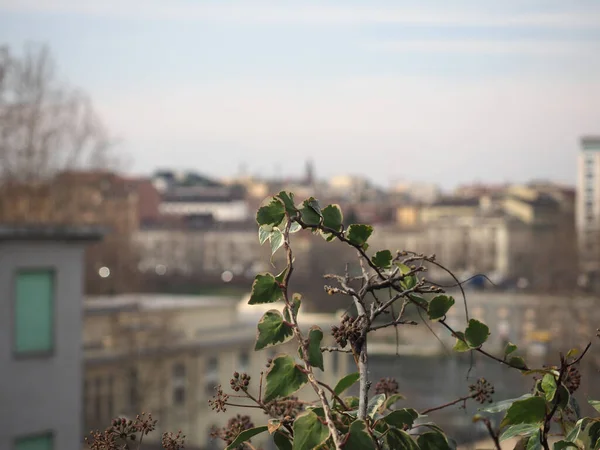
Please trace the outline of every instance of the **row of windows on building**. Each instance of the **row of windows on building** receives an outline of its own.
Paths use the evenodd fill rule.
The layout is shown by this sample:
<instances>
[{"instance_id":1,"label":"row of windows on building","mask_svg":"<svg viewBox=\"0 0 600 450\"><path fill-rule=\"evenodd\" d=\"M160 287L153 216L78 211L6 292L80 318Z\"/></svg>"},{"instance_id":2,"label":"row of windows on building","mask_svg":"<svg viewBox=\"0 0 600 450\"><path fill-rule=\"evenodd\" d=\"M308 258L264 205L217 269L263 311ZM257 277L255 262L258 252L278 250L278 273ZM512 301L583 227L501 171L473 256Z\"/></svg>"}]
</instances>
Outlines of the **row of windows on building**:
<instances>
[{"instance_id":1,"label":"row of windows on building","mask_svg":"<svg viewBox=\"0 0 600 450\"><path fill-rule=\"evenodd\" d=\"M97 376L85 380L84 387L86 418L87 423L101 422L114 417L121 412L115 410L115 376L111 374L103 376ZM188 378L188 372L185 362L175 362L171 368L171 405L176 406L184 406L187 400ZM126 382L126 393L127 409L134 413L141 406L140 379L137 368L131 368L127 371ZM219 359L215 356L207 358L204 374L204 391L206 396L212 396L219 382ZM248 352L244 351L238 355L237 371L248 372L250 364L250 356Z\"/></svg>"}]
</instances>

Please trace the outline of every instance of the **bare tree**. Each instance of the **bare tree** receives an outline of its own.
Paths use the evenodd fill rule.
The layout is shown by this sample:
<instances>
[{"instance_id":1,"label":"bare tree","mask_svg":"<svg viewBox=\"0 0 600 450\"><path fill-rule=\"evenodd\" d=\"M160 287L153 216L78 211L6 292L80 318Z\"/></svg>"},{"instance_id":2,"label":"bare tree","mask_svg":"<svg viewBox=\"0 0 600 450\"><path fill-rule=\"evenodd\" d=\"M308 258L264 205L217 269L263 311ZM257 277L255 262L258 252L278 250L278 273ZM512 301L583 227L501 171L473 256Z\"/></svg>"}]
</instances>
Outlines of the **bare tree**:
<instances>
[{"instance_id":1,"label":"bare tree","mask_svg":"<svg viewBox=\"0 0 600 450\"><path fill-rule=\"evenodd\" d=\"M28 46L22 56L15 55L6 47L0 49L0 179L5 182L39 183L51 179L55 174L68 169L93 169L110 167L114 163L109 154L109 139L107 131L95 112L89 98L81 90L70 88L56 77L54 59L46 46Z\"/></svg>"}]
</instances>

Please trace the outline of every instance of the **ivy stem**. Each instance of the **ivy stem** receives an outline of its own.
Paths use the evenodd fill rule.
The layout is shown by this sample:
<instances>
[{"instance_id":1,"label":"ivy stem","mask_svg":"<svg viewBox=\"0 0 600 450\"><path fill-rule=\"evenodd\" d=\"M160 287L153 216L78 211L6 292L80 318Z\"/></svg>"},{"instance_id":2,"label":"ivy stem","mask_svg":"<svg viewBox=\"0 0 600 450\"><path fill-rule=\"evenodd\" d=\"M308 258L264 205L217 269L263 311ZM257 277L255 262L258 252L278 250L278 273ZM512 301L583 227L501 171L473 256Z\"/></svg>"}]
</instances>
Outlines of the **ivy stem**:
<instances>
[{"instance_id":1,"label":"ivy stem","mask_svg":"<svg viewBox=\"0 0 600 450\"><path fill-rule=\"evenodd\" d=\"M293 269L293 255L290 243L290 228L292 221L288 215L288 220L283 233L284 241L284 247L286 254L287 272L281 285L282 294L291 319L293 323L293 331L296 338L302 349L302 357L309 382L319 398L323 408L326 423L332 440L336 450L341 450L342 446L329 404L323 388L319 384L314 375L310 364L308 360L308 341L304 338L289 298L288 285Z\"/></svg>"}]
</instances>

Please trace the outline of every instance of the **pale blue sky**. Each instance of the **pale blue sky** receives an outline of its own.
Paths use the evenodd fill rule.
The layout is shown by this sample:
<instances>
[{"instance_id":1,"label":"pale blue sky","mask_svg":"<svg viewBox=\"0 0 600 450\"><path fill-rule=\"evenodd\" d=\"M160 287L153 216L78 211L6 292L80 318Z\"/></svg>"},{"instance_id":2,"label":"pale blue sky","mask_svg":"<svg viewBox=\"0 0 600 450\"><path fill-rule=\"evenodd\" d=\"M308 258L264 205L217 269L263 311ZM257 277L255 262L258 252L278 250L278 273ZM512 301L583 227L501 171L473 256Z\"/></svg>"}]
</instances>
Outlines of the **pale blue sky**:
<instances>
[{"instance_id":1,"label":"pale blue sky","mask_svg":"<svg viewBox=\"0 0 600 450\"><path fill-rule=\"evenodd\" d=\"M467 181L522 181L532 178L550 178L573 183L578 136L600 132L600 2L593 0L503 0L335 1L119 0L0 0L0 41L19 47L28 42L47 42L54 52L63 78L88 90L111 130L123 140L118 148L131 156L135 173L149 172L156 167L189 168L216 175L233 175L244 162L251 172L272 176L278 167L291 176L302 172L305 158L314 158L319 176L347 173L365 174L385 185L393 180L439 181L444 187Z\"/></svg>"}]
</instances>

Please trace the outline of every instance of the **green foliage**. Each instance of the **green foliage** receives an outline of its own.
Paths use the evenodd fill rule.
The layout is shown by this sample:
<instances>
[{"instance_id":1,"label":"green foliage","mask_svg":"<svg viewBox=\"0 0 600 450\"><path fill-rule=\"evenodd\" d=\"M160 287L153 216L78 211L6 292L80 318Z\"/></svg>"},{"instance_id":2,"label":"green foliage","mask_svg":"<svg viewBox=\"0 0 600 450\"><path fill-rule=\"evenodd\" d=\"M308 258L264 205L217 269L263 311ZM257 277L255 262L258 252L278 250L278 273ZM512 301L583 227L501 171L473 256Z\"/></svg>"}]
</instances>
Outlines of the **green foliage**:
<instances>
[{"instance_id":1,"label":"green foliage","mask_svg":"<svg viewBox=\"0 0 600 450\"><path fill-rule=\"evenodd\" d=\"M487 339L490 333L489 331L489 327L475 319L470 319L468 326L465 332L465 339L468 345L472 348L476 348L481 346Z\"/></svg>"},{"instance_id":2,"label":"green foliage","mask_svg":"<svg viewBox=\"0 0 600 450\"><path fill-rule=\"evenodd\" d=\"M293 327L288 323L284 322L283 318L280 312L276 310L270 310L265 313L259 322L257 327L258 329L257 338L255 346L255 350L259 350L289 341L293 336Z\"/></svg>"},{"instance_id":3,"label":"green foliage","mask_svg":"<svg viewBox=\"0 0 600 450\"><path fill-rule=\"evenodd\" d=\"M375 450L376 447L374 442L367 430L367 424L362 420L356 420L351 424L346 442L344 446L344 450Z\"/></svg>"},{"instance_id":4,"label":"green foliage","mask_svg":"<svg viewBox=\"0 0 600 450\"><path fill-rule=\"evenodd\" d=\"M323 362L323 354L321 350L321 344L323 337L323 331L317 326L312 326L309 332L308 340L308 362L312 367L316 367L324 371Z\"/></svg>"},{"instance_id":5,"label":"green foliage","mask_svg":"<svg viewBox=\"0 0 600 450\"><path fill-rule=\"evenodd\" d=\"M353 224L348 227L346 237L349 242L365 250L368 248L367 240L371 235L373 231L373 227L369 225L357 224Z\"/></svg>"},{"instance_id":6,"label":"green foliage","mask_svg":"<svg viewBox=\"0 0 600 450\"><path fill-rule=\"evenodd\" d=\"M273 438L274 442L278 449L279 450L293 450L292 443L290 439L284 434L278 431L274 433Z\"/></svg>"},{"instance_id":7,"label":"green foliage","mask_svg":"<svg viewBox=\"0 0 600 450\"><path fill-rule=\"evenodd\" d=\"M340 379L334 389L335 395L340 395L348 389L357 382L358 382L361 375L357 372L346 375L341 379Z\"/></svg>"},{"instance_id":8,"label":"green foliage","mask_svg":"<svg viewBox=\"0 0 600 450\"><path fill-rule=\"evenodd\" d=\"M429 319L433 321L437 321L440 319L444 318L447 313L454 304L455 302L453 297L444 295L437 295L430 301L428 307L428 311Z\"/></svg>"},{"instance_id":9,"label":"green foliage","mask_svg":"<svg viewBox=\"0 0 600 450\"><path fill-rule=\"evenodd\" d=\"M375 415L379 410L385 401L386 397L384 394L378 394L374 396L370 399L370 400L367 407L367 415L372 418L375 416Z\"/></svg>"},{"instance_id":10,"label":"green foliage","mask_svg":"<svg viewBox=\"0 0 600 450\"><path fill-rule=\"evenodd\" d=\"M294 194L286 191L281 191L277 196L281 201L284 205L286 214L293 216L298 212L298 210L295 205L294 198Z\"/></svg>"},{"instance_id":11,"label":"green foliage","mask_svg":"<svg viewBox=\"0 0 600 450\"><path fill-rule=\"evenodd\" d=\"M539 424L519 424L517 425L513 425L506 428L500 437L500 442L518 436L523 436L527 437L530 436L541 428Z\"/></svg>"},{"instance_id":12,"label":"green foliage","mask_svg":"<svg viewBox=\"0 0 600 450\"><path fill-rule=\"evenodd\" d=\"M517 350L517 346L514 344L510 342L508 342L505 347L504 354L505 358L509 355Z\"/></svg>"},{"instance_id":13,"label":"green foliage","mask_svg":"<svg viewBox=\"0 0 600 450\"><path fill-rule=\"evenodd\" d=\"M417 440L417 443L420 450L450 450L450 446L446 438L442 433L435 431L430 431L432 432L427 432L420 435Z\"/></svg>"},{"instance_id":14,"label":"green foliage","mask_svg":"<svg viewBox=\"0 0 600 450\"><path fill-rule=\"evenodd\" d=\"M416 322L402 320L405 307L413 308L429 321L440 323L456 338L455 352L473 352L519 371L525 376L537 376L532 393L483 406L473 420L484 423L493 438L502 441L517 437L521 439L519 447L525 450L548 448L548 425L559 420L563 438L554 445L555 450L573 447L581 449L600 449L600 418L580 418L579 406L569 390L579 383L571 362L579 350L573 349L560 359L561 367L529 368L514 343L508 342L502 352L486 348L491 329L477 319L469 319L465 330L454 330L445 320L456 300L437 285L417 276L436 258L416 253L382 249L371 256L365 256L374 227L349 220L355 213L346 214L346 222L339 204L322 207L313 196L296 206L293 193L282 191L269 199L257 210L258 238L261 245L269 240L272 257L282 247L287 254L286 267L276 276L270 273L257 274L253 283L249 304L267 304L283 301L283 309L266 311L257 325L256 351L296 339L299 359L286 354L275 357L260 382L257 395L251 391L247 374L236 374L231 382L235 391L243 393L269 416L268 426L251 428L240 433L228 448L235 448L267 430L279 450L315 449L455 450L457 445L434 423L417 423L418 419L444 408L469 401L489 402L494 388L484 379L478 380L458 400L421 412L411 408L397 408L397 403L406 398L397 392L399 384L387 378L377 383L358 374L369 374L368 359L363 352L371 330ZM357 314L348 316L332 329L332 337L339 348L331 348L327 330L298 323L302 297L287 290L293 263L289 234L304 229L329 241L339 238L335 245L349 245L357 249L364 276L356 277L356 273L333 274L327 277L338 282L339 287L326 286L330 295L345 295ZM358 370L339 379L332 388L319 378L325 370L323 350L351 351ZM319 399L311 402L299 402L293 395L309 383ZM378 297L380 290L386 297L404 301L400 313ZM232 405L222 391L213 402L213 410ZM339 397L357 383L360 387L358 396ZM494 428L490 414L502 414L499 428ZM590 405L600 412L600 401L589 400Z\"/></svg>"},{"instance_id":15,"label":"green foliage","mask_svg":"<svg viewBox=\"0 0 600 450\"><path fill-rule=\"evenodd\" d=\"M330 434L328 429L322 422L318 415L311 411L307 411L296 418L293 425L294 437L293 446L293 450L298 450L313 449L324 443L328 438Z\"/></svg>"},{"instance_id":16,"label":"green foliage","mask_svg":"<svg viewBox=\"0 0 600 450\"><path fill-rule=\"evenodd\" d=\"M323 226L329 229L339 232L342 230L343 222L343 215L341 209L338 204L333 204L325 207L322 211L323 222Z\"/></svg>"},{"instance_id":17,"label":"green foliage","mask_svg":"<svg viewBox=\"0 0 600 450\"><path fill-rule=\"evenodd\" d=\"M274 359L271 366L266 375L266 388L263 401L267 403L277 398L290 396L300 389L308 382L308 378L305 372L299 367L291 356L285 355L280 355Z\"/></svg>"},{"instance_id":18,"label":"green foliage","mask_svg":"<svg viewBox=\"0 0 600 450\"><path fill-rule=\"evenodd\" d=\"M269 273L263 273L256 276L252 286L252 292L248 304L252 305L257 304L272 303L282 299L283 295L279 283L273 275Z\"/></svg>"},{"instance_id":19,"label":"green foliage","mask_svg":"<svg viewBox=\"0 0 600 450\"><path fill-rule=\"evenodd\" d=\"M237 448L241 444L248 441L255 436L264 432L269 428L266 426L261 426L246 430L240 433L233 441L225 450L233 450Z\"/></svg>"},{"instance_id":20,"label":"green foliage","mask_svg":"<svg viewBox=\"0 0 600 450\"><path fill-rule=\"evenodd\" d=\"M306 225L314 225L312 226L320 225L323 218L320 207L317 200L312 197L304 201L300 212L302 220Z\"/></svg>"},{"instance_id":21,"label":"green foliage","mask_svg":"<svg viewBox=\"0 0 600 450\"><path fill-rule=\"evenodd\" d=\"M545 418L546 410L546 403L543 397L530 397L525 399L516 401L509 407L505 417L504 418L501 423L501 427L519 424L541 424Z\"/></svg>"},{"instance_id":22,"label":"green foliage","mask_svg":"<svg viewBox=\"0 0 600 450\"><path fill-rule=\"evenodd\" d=\"M404 408L399 410L393 411L384 417L383 420L390 425L400 429L407 428L412 428L414 421L418 418L418 414L417 410Z\"/></svg>"},{"instance_id":23,"label":"green foliage","mask_svg":"<svg viewBox=\"0 0 600 450\"><path fill-rule=\"evenodd\" d=\"M391 267L391 263L393 258L392 254L390 250L383 250L375 253L375 254L372 258L372 262L378 267L383 269L387 269Z\"/></svg>"},{"instance_id":24,"label":"green foliage","mask_svg":"<svg viewBox=\"0 0 600 450\"><path fill-rule=\"evenodd\" d=\"M541 384L542 389L544 393L545 397L548 402L552 401L557 390L556 380L552 374L546 374L543 378Z\"/></svg>"},{"instance_id":25,"label":"green foliage","mask_svg":"<svg viewBox=\"0 0 600 450\"><path fill-rule=\"evenodd\" d=\"M259 226L276 226L280 224L283 220L285 216L285 207L282 201L277 198L272 197L265 206L260 207L256 215L256 220Z\"/></svg>"}]
</instances>

